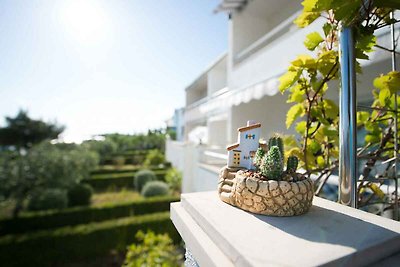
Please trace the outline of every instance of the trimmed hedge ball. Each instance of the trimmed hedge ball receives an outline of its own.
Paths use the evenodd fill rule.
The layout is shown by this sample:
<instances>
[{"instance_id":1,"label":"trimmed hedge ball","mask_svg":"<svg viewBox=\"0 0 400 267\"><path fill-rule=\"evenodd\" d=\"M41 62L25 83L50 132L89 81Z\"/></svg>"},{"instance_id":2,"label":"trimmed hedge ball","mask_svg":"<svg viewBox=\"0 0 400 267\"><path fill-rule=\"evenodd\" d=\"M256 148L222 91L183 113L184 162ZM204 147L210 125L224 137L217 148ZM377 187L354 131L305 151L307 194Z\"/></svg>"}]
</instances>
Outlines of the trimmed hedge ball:
<instances>
[{"instance_id":1,"label":"trimmed hedge ball","mask_svg":"<svg viewBox=\"0 0 400 267\"><path fill-rule=\"evenodd\" d=\"M68 190L68 205L72 207L75 206L80 206L89 205L90 203L93 192L93 190L91 186L87 184L76 184Z\"/></svg>"},{"instance_id":2,"label":"trimmed hedge ball","mask_svg":"<svg viewBox=\"0 0 400 267\"><path fill-rule=\"evenodd\" d=\"M165 182L157 181L153 181L146 183L141 192L141 196L142 195L145 197L161 196L168 195L169 193L169 187Z\"/></svg>"},{"instance_id":3,"label":"trimmed hedge ball","mask_svg":"<svg viewBox=\"0 0 400 267\"><path fill-rule=\"evenodd\" d=\"M134 183L135 189L140 193L145 184L151 181L155 181L156 180L156 176L154 172L150 170L141 170L136 173L134 177Z\"/></svg>"},{"instance_id":4,"label":"trimmed hedge ball","mask_svg":"<svg viewBox=\"0 0 400 267\"><path fill-rule=\"evenodd\" d=\"M59 209L63 209L67 207L68 205L68 199L66 191L57 189L45 189L39 192L38 192L31 197L28 204L28 209L33 211L42 210Z\"/></svg>"}]
</instances>

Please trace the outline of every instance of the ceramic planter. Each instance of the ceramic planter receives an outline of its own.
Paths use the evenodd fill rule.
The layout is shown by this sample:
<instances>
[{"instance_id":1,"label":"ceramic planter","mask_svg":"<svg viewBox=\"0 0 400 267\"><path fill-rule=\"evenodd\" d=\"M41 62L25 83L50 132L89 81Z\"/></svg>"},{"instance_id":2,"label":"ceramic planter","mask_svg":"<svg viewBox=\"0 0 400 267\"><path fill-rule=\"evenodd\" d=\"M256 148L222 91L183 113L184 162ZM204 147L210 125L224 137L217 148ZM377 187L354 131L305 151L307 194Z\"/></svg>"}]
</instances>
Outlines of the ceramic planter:
<instances>
[{"instance_id":1,"label":"ceramic planter","mask_svg":"<svg viewBox=\"0 0 400 267\"><path fill-rule=\"evenodd\" d=\"M311 208L314 193L313 188L313 183L310 179L300 175L297 181L286 181L264 180L259 178L251 172L225 167L220 172L218 190L219 195L222 201L247 211L258 214L277 216L291 216L300 215L305 213Z\"/></svg>"}]
</instances>

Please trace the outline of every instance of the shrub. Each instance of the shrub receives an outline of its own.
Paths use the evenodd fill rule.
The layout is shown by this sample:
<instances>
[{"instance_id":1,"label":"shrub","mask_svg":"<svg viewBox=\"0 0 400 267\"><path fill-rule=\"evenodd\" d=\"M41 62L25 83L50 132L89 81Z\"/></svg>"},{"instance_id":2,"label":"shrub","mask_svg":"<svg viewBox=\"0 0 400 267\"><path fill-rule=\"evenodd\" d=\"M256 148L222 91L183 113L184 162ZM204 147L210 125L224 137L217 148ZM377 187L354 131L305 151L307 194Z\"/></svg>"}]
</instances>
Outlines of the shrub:
<instances>
[{"instance_id":1,"label":"shrub","mask_svg":"<svg viewBox=\"0 0 400 267\"><path fill-rule=\"evenodd\" d=\"M34 193L30 199L29 201L28 208L30 210L41 210L58 209L62 209L66 208L68 204L68 200L67 196L66 191L57 189L45 189L45 190L38 192Z\"/></svg>"},{"instance_id":2,"label":"shrub","mask_svg":"<svg viewBox=\"0 0 400 267\"><path fill-rule=\"evenodd\" d=\"M183 255L179 252L178 247L174 245L172 240L167 233L163 234L156 234L150 230L146 234L141 231L138 231L135 237L140 242L136 244L129 245L126 257L124 262L123 267L152 266L159 266L160 262L164 266L181 266L182 264Z\"/></svg>"},{"instance_id":3,"label":"shrub","mask_svg":"<svg viewBox=\"0 0 400 267\"><path fill-rule=\"evenodd\" d=\"M147 183L146 183L142 190L141 189L141 194L145 197L162 196L166 195L169 193L169 189L168 185L164 182L158 181L152 181Z\"/></svg>"},{"instance_id":4,"label":"shrub","mask_svg":"<svg viewBox=\"0 0 400 267\"><path fill-rule=\"evenodd\" d=\"M161 197L149 198L120 203L110 203L99 207L85 206L70 208L58 211L54 210L48 211L22 213L20 217L8 219L0 220L0 235L16 233L20 233L43 229L50 229L65 226L70 226L110 220L123 217L135 216L157 212L167 211L171 208L169 203L179 201L179 197L166 196L168 197Z\"/></svg>"},{"instance_id":5,"label":"shrub","mask_svg":"<svg viewBox=\"0 0 400 267\"><path fill-rule=\"evenodd\" d=\"M122 188L134 188L135 184L136 183L132 183L132 177L134 177L136 173L130 172L131 173L125 172L127 173L120 172L116 172L113 174L105 174L93 175L93 178L83 180L82 182L86 183L92 186L95 191L108 190L111 188L119 189ZM158 170L153 172L158 180L164 181L166 172L165 170Z\"/></svg>"},{"instance_id":6,"label":"shrub","mask_svg":"<svg viewBox=\"0 0 400 267\"><path fill-rule=\"evenodd\" d=\"M107 255L111 250L124 251L127 245L136 241L133 234L140 230L151 230L157 233L168 233L174 241L176 245L181 239L171 221L169 212L163 212L106 221L95 223L79 225L73 227L69 226L56 229L39 231L24 234L14 235L8 235L0 238L0 263L6 263L7 267L18 266L69 266L67 263L85 260L90 260L96 257Z\"/></svg>"},{"instance_id":7,"label":"shrub","mask_svg":"<svg viewBox=\"0 0 400 267\"><path fill-rule=\"evenodd\" d=\"M165 157L163 153L161 151L157 150L153 150L149 151L143 164L148 167L153 166L157 166L164 163L165 161Z\"/></svg>"},{"instance_id":8,"label":"shrub","mask_svg":"<svg viewBox=\"0 0 400 267\"><path fill-rule=\"evenodd\" d=\"M172 168L168 170L165 177L165 180L171 189L172 190L176 192L180 192L181 191L182 179L182 173L178 170L176 168Z\"/></svg>"},{"instance_id":9,"label":"shrub","mask_svg":"<svg viewBox=\"0 0 400 267\"><path fill-rule=\"evenodd\" d=\"M20 155L12 157L8 157L0 161L5 163L0 168L0 194L1 194L16 201L14 216L17 216L22 209L23 204L29 196L38 192L53 188L64 190L68 189L71 185L75 184L81 180L89 177L89 171L95 167L98 159L96 154L74 144L65 144L61 143L55 144L45 142L31 148L25 155ZM35 196L35 201L38 201L39 196Z\"/></svg>"},{"instance_id":10,"label":"shrub","mask_svg":"<svg viewBox=\"0 0 400 267\"><path fill-rule=\"evenodd\" d=\"M135 175L134 180L135 189L139 192L141 192L142 189L146 183L156 180L156 176L154 172L150 170L140 170L142 171L138 171Z\"/></svg>"},{"instance_id":11,"label":"shrub","mask_svg":"<svg viewBox=\"0 0 400 267\"><path fill-rule=\"evenodd\" d=\"M76 206L89 205L90 203L91 197L93 193L93 190L91 186L87 184L76 184L68 190L68 205L72 207L72 206Z\"/></svg>"}]
</instances>

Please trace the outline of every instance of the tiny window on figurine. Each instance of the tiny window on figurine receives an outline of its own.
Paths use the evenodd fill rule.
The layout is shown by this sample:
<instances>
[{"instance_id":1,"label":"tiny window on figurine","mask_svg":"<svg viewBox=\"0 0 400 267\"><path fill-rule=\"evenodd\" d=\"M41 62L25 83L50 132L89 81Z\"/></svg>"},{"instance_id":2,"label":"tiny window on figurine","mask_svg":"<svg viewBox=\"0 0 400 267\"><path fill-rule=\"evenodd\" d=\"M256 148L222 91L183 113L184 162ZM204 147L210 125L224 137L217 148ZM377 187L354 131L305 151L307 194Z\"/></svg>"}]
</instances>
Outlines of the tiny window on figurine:
<instances>
[{"instance_id":1,"label":"tiny window on figurine","mask_svg":"<svg viewBox=\"0 0 400 267\"><path fill-rule=\"evenodd\" d=\"M275 216L291 216L305 214L311 208L314 193L312 180L305 176L297 172L298 160L297 156L288 156L285 165L284 156L284 148L282 139L278 136L271 137L268 141L268 143L260 141L261 124L249 120L246 127L242 127L238 129L238 142L227 147L228 153L228 164L221 170L219 179L218 192L221 200L227 203L247 211L259 214Z\"/></svg>"}]
</instances>

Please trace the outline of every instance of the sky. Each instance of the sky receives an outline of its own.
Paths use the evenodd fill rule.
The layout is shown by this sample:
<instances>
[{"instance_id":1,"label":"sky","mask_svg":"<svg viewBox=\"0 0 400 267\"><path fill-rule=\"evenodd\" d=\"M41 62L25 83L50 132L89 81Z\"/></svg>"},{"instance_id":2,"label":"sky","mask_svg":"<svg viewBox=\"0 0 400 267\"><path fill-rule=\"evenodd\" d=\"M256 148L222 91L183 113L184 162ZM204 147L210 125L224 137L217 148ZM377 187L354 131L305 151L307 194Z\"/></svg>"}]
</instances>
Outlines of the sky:
<instances>
[{"instance_id":1,"label":"sky","mask_svg":"<svg viewBox=\"0 0 400 267\"><path fill-rule=\"evenodd\" d=\"M112 133L116 132L130 134L144 132L150 129L165 127L165 121L173 115L174 109L184 106L184 89L211 63L227 50L227 18L225 14L214 14L213 11L220 1L215 0L38 0L1 0L0 6L0 123L3 127L5 116L15 116L19 109L27 110L32 118L58 123L67 127L61 138L68 142L78 142L97 134Z\"/></svg>"}]
</instances>

